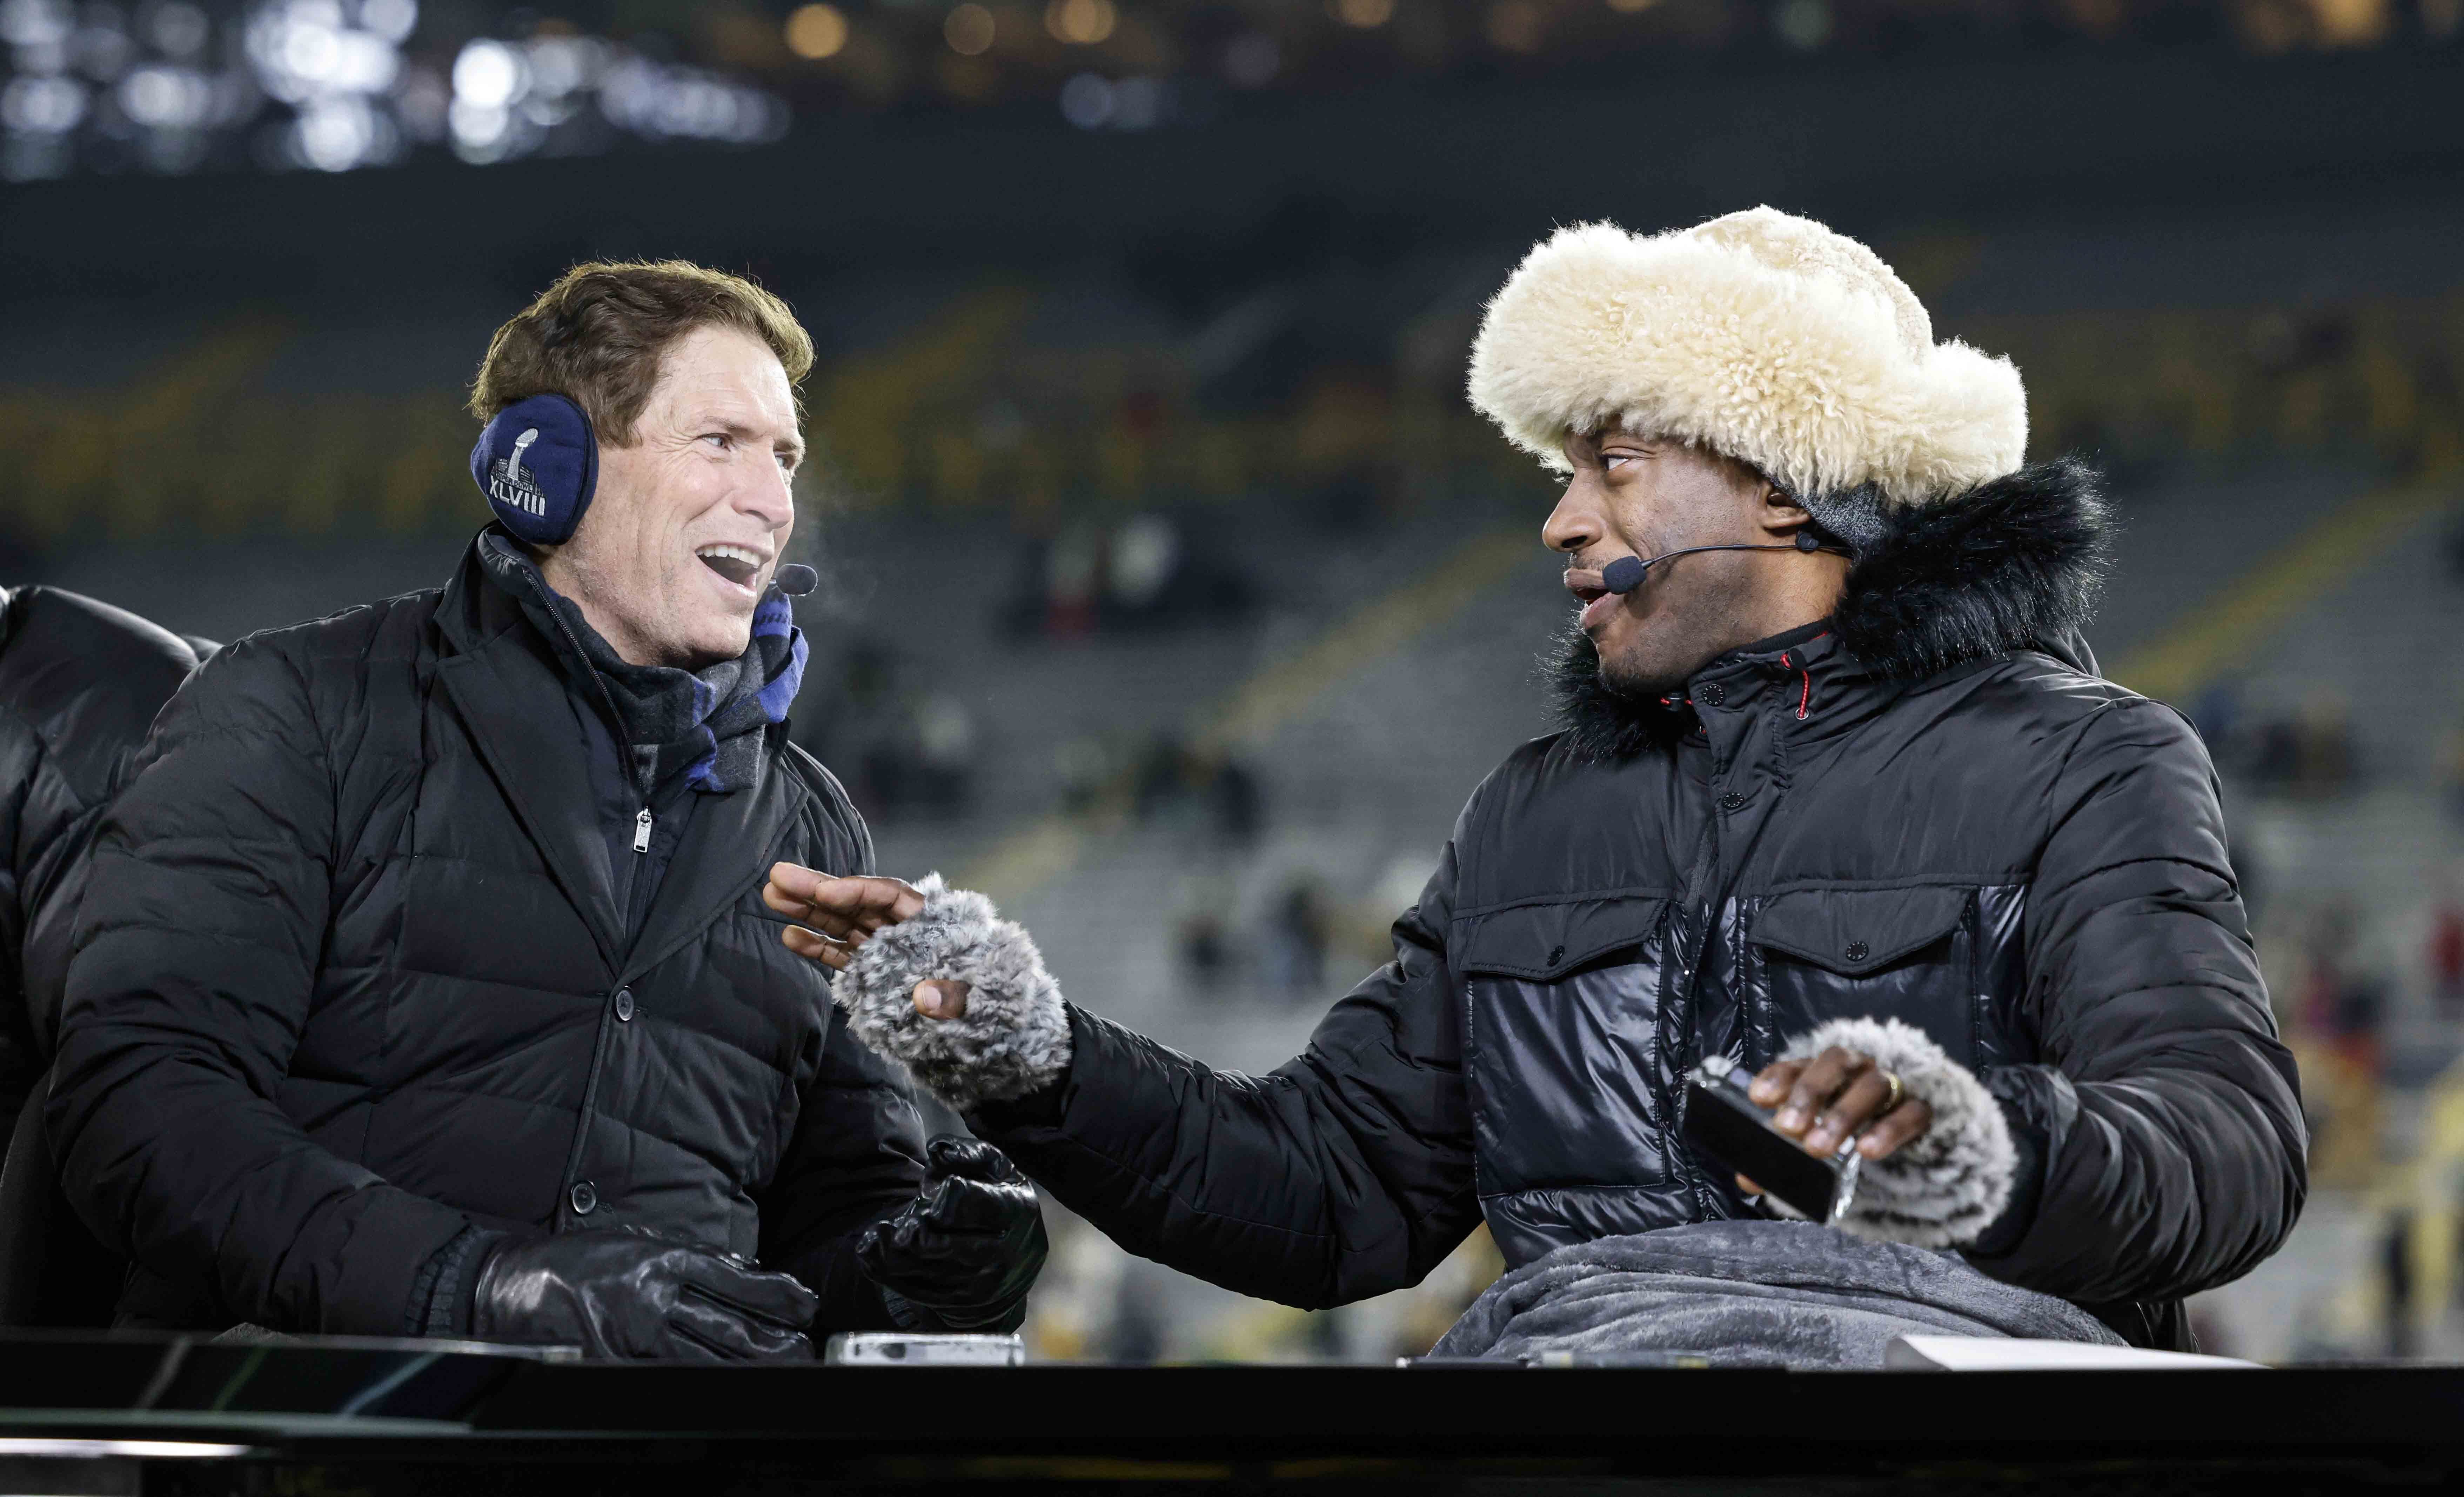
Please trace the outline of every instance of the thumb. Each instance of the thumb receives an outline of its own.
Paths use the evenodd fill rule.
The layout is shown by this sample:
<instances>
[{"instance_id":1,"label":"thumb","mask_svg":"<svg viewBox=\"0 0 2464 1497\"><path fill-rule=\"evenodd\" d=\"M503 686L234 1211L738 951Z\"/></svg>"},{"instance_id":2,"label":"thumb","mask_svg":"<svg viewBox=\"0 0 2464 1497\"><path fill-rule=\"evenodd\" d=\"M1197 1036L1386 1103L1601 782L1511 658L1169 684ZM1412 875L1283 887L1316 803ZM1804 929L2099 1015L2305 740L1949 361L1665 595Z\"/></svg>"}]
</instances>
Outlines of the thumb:
<instances>
[{"instance_id":1,"label":"thumb","mask_svg":"<svg viewBox=\"0 0 2464 1497\"><path fill-rule=\"evenodd\" d=\"M953 1020L964 1017L971 989L967 982L946 980L924 980L915 985L913 995L913 1005L919 1014L933 1020Z\"/></svg>"}]
</instances>

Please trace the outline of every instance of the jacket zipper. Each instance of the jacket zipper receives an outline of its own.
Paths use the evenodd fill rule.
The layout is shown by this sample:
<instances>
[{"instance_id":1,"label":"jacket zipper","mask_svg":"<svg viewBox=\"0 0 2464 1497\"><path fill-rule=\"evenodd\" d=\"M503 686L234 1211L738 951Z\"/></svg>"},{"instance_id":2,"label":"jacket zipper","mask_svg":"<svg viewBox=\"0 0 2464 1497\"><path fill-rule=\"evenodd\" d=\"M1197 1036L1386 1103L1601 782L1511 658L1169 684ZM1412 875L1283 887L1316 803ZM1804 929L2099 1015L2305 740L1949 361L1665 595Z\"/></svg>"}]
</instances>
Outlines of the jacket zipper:
<instances>
[{"instance_id":1,"label":"jacket zipper","mask_svg":"<svg viewBox=\"0 0 2464 1497\"><path fill-rule=\"evenodd\" d=\"M621 760L629 758L629 743L624 718L605 682L589 665L587 653L555 607L553 598L542 600L544 611L575 656L581 659L607 716L607 721ZM648 801L654 785L644 782L637 786L645 796L645 804L636 817L636 832L631 846L636 854L649 851L652 819ZM544 580L535 576L532 580L544 591ZM645 779L637 774L632 777L638 781Z\"/></svg>"}]
</instances>

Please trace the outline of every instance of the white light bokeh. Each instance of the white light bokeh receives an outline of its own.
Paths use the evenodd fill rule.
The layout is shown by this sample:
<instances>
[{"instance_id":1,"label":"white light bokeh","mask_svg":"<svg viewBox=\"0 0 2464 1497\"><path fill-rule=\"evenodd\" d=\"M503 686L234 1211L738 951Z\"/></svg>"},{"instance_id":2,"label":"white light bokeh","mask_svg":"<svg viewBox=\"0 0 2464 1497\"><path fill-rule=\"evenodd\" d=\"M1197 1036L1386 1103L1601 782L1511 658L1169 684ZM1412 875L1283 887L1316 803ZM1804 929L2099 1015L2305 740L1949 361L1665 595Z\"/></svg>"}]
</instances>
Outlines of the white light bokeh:
<instances>
[{"instance_id":1,"label":"white light bokeh","mask_svg":"<svg viewBox=\"0 0 2464 1497\"><path fill-rule=\"evenodd\" d=\"M366 163L375 152L377 132L371 108L359 99L341 98L319 102L301 113L294 128L297 152L303 165L328 172L344 171Z\"/></svg>"},{"instance_id":2,"label":"white light bokeh","mask_svg":"<svg viewBox=\"0 0 2464 1497\"><path fill-rule=\"evenodd\" d=\"M211 22L203 10L186 0L170 0L157 6L149 12L145 27L149 42L166 58L187 60L204 51L211 35Z\"/></svg>"},{"instance_id":3,"label":"white light bokeh","mask_svg":"<svg viewBox=\"0 0 2464 1497\"><path fill-rule=\"evenodd\" d=\"M452 71L453 95L457 103L467 103L476 109L502 110L520 95L527 83L527 67L514 49L498 41L482 38L466 44L456 58Z\"/></svg>"},{"instance_id":4,"label":"white light bokeh","mask_svg":"<svg viewBox=\"0 0 2464 1497\"><path fill-rule=\"evenodd\" d=\"M59 136L76 128L86 116L88 104L86 88L76 80L61 77L22 77L11 80L0 93L0 123L12 132Z\"/></svg>"},{"instance_id":5,"label":"white light bokeh","mask_svg":"<svg viewBox=\"0 0 2464 1497\"><path fill-rule=\"evenodd\" d=\"M1060 92L1060 106L1066 121L1079 128L1090 130L1100 128L1111 121L1115 105L1114 87L1109 80L1095 74L1079 74L1068 79Z\"/></svg>"},{"instance_id":6,"label":"white light bokeh","mask_svg":"<svg viewBox=\"0 0 2464 1497\"><path fill-rule=\"evenodd\" d=\"M362 0L357 17L363 30L397 46L406 42L418 24L419 9L415 0Z\"/></svg>"},{"instance_id":7,"label":"white light bokeh","mask_svg":"<svg viewBox=\"0 0 2464 1497\"><path fill-rule=\"evenodd\" d=\"M253 0L221 22L198 0L0 0L0 33L9 70L0 77L0 174L16 181L61 174L79 165L87 137L121 142L139 164L156 171L193 171L210 157L251 159L268 169L344 170L399 161L412 145L446 144L465 161L486 165L543 151L559 154L605 150L614 138L607 125L644 138L751 144L781 138L792 120L783 99L715 72L653 60L613 41L552 26L534 37L471 37L439 53L423 43L416 65L404 53L425 21L419 0Z\"/></svg>"},{"instance_id":8,"label":"white light bokeh","mask_svg":"<svg viewBox=\"0 0 2464 1497\"><path fill-rule=\"evenodd\" d=\"M146 127L192 129L205 123L212 113L215 93L210 79L193 70L166 64L153 64L133 71L121 80L117 94L122 110L134 122Z\"/></svg>"},{"instance_id":9,"label":"white light bokeh","mask_svg":"<svg viewBox=\"0 0 2464 1497\"><path fill-rule=\"evenodd\" d=\"M17 48L63 48L72 32L74 19L71 10L64 0L0 0L0 40Z\"/></svg>"}]
</instances>

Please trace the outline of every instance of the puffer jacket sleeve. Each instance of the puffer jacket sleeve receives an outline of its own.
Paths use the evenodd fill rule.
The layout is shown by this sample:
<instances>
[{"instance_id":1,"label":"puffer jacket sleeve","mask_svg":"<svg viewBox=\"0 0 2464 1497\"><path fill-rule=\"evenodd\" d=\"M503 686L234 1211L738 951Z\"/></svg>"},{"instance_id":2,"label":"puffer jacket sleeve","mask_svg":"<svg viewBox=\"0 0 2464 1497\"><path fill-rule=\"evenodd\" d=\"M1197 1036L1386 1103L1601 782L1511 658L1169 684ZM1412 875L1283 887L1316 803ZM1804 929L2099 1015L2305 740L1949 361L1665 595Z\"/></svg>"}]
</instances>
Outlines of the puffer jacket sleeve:
<instances>
[{"instance_id":1,"label":"puffer jacket sleeve","mask_svg":"<svg viewBox=\"0 0 2464 1497\"><path fill-rule=\"evenodd\" d=\"M463 1214L393 1186L316 1146L275 1103L309 1013L327 920L337 843L337 798L315 703L297 669L273 647L246 641L220 653L167 708L133 778L106 814L96 838L73 958L47 1119L68 1198L99 1238L157 1272L210 1295L231 1318L298 1332L399 1334L417 1268L466 1223Z\"/></svg>"},{"instance_id":2,"label":"puffer jacket sleeve","mask_svg":"<svg viewBox=\"0 0 2464 1497\"><path fill-rule=\"evenodd\" d=\"M2013 1123L2027 1165L2013 1210L1970 1258L2002 1280L2091 1305L2176 1298L2239 1277L2276 1249L2293 1227L2305 1196L2305 1137L2293 1059L2277 1036L2228 852L2216 781L2203 745L2177 712L2136 697L2104 707L2084 725L2057 781L2053 826L2028 899L2025 1018L2038 1041L2041 1064L1998 1068L1985 1077Z\"/></svg>"},{"instance_id":3,"label":"puffer jacket sleeve","mask_svg":"<svg viewBox=\"0 0 2464 1497\"><path fill-rule=\"evenodd\" d=\"M780 1172L760 1198L762 1264L797 1276L822 1299L815 1333L898 1328L880 1293L857 1265L854 1248L865 1228L896 1213L920 1193L925 1175L920 1120L913 1102L887 1066L849 1036L843 1018L833 1012L819 1073L803 1092L798 1124Z\"/></svg>"},{"instance_id":4,"label":"puffer jacket sleeve","mask_svg":"<svg viewBox=\"0 0 2464 1497\"><path fill-rule=\"evenodd\" d=\"M1073 1006L1071 1065L1062 1083L1019 1102L986 1108L969 1121L1047 1190L1130 1250L1234 1290L1311 1310L1351 1302L1419 1282L1479 1222L1472 1174L1472 1128L1443 937L1453 902L1456 853L1451 843L1418 904L1393 925L1395 958L1332 1007L1299 1058L1262 1077L1218 1070Z\"/></svg>"},{"instance_id":5,"label":"puffer jacket sleeve","mask_svg":"<svg viewBox=\"0 0 2464 1497\"><path fill-rule=\"evenodd\" d=\"M818 1068L800 1095L797 1125L778 1170L760 1197L760 1259L765 1266L795 1274L822 1299L814 1332L898 1329L875 1285L859 1268L853 1249L865 1227L894 1214L918 1195L925 1178L920 1117L902 1079L849 1034L844 1015L831 1005ZM869 834L834 780L825 777L830 811L842 839L854 849L847 860L826 859L852 873L871 874L875 865Z\"/></svg>"}]
</instances>

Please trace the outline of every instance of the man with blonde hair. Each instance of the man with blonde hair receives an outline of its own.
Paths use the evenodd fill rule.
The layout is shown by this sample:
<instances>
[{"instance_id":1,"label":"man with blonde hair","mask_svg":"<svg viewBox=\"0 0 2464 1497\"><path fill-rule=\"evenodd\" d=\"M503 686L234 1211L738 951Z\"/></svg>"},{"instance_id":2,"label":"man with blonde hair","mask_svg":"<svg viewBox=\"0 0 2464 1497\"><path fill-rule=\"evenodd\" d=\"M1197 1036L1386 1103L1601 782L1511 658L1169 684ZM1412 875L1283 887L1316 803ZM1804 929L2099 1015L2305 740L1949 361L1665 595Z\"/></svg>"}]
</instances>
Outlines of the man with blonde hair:
<instances>
[{"instance_id":1,"label":"man with blonde hair","mask_svg":"<svg viewBox=\"0 0 2464 1497\"><path fill-rule=\"evenodd\" d=\"M782 301L739 277L675 262L578 266L495 336L471 398L483 431L472 473L495 513L448 584L246 639L222 651L174 700L96 840L48 1114L69 1198L98 1233L134 1259L120 1323L361 1334L444 1334L580 1345L595 1355L742 1360L807 1357L827 1331L1014 1329L1045 1247L1035 1195L994 1150L961 1139L923 1140L910 1098L850 1037L813 970L779 950L758 892L773 858L869 870L871 842L837 781L787 738L786 716L806 655L789 606L792 477L805 453L794 386L813 363L810 341Z\"/></svg>"}]
</instances>

